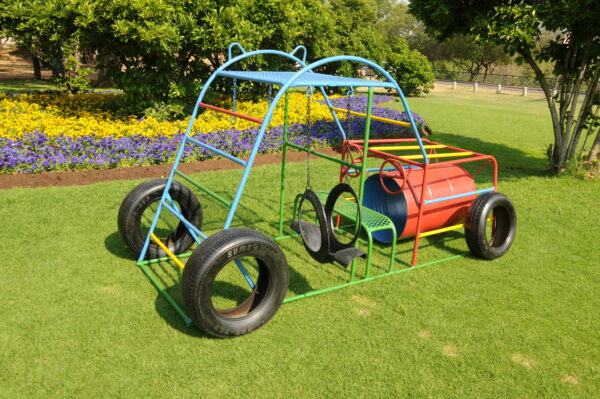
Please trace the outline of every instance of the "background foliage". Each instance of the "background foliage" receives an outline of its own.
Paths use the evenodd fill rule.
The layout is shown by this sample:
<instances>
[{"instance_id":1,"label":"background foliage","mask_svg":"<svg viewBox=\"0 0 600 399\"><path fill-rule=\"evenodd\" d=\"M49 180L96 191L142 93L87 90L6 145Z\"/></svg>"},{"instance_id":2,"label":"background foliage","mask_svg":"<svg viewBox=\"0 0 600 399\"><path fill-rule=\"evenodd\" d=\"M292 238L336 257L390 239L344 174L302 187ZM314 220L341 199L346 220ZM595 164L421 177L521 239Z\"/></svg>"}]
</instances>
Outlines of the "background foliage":
<instances>
[{"instance_id":1,"label":"background foliage","mask_svg":"<svg viewBox=\"0 0 600 399\"><path fill-rule=\"evenodd\" d=\"M184 116L202 84L212 72L226 61L227 47L231 42L239 42L248 50L268 48L290 51L300 43L307 47L309 61L333 55L348 54L364 57L381 64L389 61L394 64L412 65L401 72L416 72L410 79L418 84L408 92L419 94L422 86L426 89L432 80L430 63L404 46L391 47L376 23L386 16L378 11L386 4L389 9L394 2L386 0L253 0L57 0L46 2L35 0L18 0L0 5L0 25L5 35L13 36L19 44L47 64L55 65L56 74L73 93L81 89L83 72L69 62L86 54L97 62L100 78L125 92L122 105L129 113L150 115L163 119ZM240 68L264 69L290 69L289 62L276 57L254 58L243 63ZM321 71L354 75L358 66L347 63L325 66ZM259 89L250 84L241 89L241 93L256 98ZM223 82L217 82L215 95L232 90Z\"/></svg>"}]
</instances>

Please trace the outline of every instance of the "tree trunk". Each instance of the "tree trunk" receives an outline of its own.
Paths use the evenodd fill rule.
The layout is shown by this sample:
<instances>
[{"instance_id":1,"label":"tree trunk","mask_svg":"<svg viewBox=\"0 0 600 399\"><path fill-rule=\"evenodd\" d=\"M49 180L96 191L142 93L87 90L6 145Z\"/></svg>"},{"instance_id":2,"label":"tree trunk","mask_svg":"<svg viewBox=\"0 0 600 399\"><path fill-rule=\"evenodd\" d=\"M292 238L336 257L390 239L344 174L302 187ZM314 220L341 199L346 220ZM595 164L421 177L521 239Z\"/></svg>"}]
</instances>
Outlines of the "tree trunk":
<instances>
[{"instance_id":1,"label":"tree trunk","mask_svg":"<svg viewBox=\"0 0 600 399\"><path fill-rule=\"evenodd\" d=\"M41 64L40 59L36 55L32 55L32 61L34 73L34 80L42 80L41 69Z\"/></svg>"},{"instance_id":2,"label":"tree trunk","mask_svg":"<svg viewBox=\"0 0 600 399\"><path fill-rule=\"evenodd\" d=\"M553 127L554 139L555 139L551 156L551 167L550 172L554 175L558 174L564 167L564 161L562 158L563 146L567 145L563 141L563 127L558 113L556 107L552 93L544 74L534 59L529 49L521 47L517 51L532 68L544 92L551 115Z\"/></svg>"},{"instance_id":3,"label":"tree trunk","mask_svg":"<svg viewBox=\"0 0 600 399\"><path fill-rule=\"evenodd\" d=\"M588 163L598 160L598 153L600 149L600 129L598 129L596 133L596 135L595 139L588 156Z\"/></svg>"}]
</instances>

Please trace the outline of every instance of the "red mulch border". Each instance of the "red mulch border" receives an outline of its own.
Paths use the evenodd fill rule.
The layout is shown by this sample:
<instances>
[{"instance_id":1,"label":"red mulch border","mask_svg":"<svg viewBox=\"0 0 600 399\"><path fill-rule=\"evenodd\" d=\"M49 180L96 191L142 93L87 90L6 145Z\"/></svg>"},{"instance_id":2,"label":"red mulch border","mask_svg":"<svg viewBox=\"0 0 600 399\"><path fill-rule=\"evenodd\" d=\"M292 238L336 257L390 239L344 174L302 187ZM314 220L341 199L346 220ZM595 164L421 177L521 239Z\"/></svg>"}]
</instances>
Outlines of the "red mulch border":
<instances>
[{"instance_id":1,"label":"red mulch border","mask_svg":"<svg viewBox=\"0 0 600 399\"><path fill-rule=\"evenodd\" d=\"M0 189L9 189L19 187L31 188L55 186L87 185L101 182L117 180L131 180L166 177L173 166L169 165L159 165L98 170L91 170L48 172L37 174L0 174ZM242 166L225 159L215 159L186 163L181 163L179 167L180 171L187 174L200 172L231 169L237 168L242 170ZM281 163L281 152L272 154L258 154L254 162L255 166ZM287 162L301 162L306 160L306 152L287 152ZM329 155L338 156L339 152L330 148L319 150Z\"/></svg>"}]
</instances>

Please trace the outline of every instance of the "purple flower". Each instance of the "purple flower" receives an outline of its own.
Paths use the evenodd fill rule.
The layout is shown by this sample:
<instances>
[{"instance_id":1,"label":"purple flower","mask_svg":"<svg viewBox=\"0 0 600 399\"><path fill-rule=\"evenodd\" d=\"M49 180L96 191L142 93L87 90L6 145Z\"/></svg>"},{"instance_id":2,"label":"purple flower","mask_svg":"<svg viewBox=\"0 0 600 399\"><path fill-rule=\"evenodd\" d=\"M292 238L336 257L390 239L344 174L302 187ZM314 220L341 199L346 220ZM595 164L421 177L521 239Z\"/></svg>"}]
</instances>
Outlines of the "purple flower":
<instances>
[{"instance_id":1,"label":"purple flower","mask_svg":"<svg viewBox=\"0 0 600 399\"><path fill-rule=\"evenodd\" d=\"M101 138L91 135L74 138L62 135L57 137L49 137L42 132L34 131L23 135L18 141L0 137L0 173L37 173L50 170L81 169L107 169L126 165L133 166L168 163L173 161L184 135L180 132L171 137L162 136L148 137L140 135L118 138L107 137ZM192 135L194 139L236 156L248 155L256 142L260 128L243 130L231 129L218 132L196 133ZM288 128L288 140L296 145L319 147L338 145L342 140L335 121L316 120L309 126L302 124L290 124ZM283 140L283 126L269 126L257 151L262 152L274 152L281 148ZM370 137L377 138L396 136L407 130L398 126L372 120ZM189 143L183 153L183 162L202 160L215 157L214 153L194 143ZM351 138L362 138L364 133L364 119L359 117L351 117L340 122ZM385 108L373 106L373 115L398 120L408 121L408 114ZM366 112L367 100L365 95L351 97L351 109L360 112ZM347 108L347 98L332 99L333 106ZM392 100L390 96L375 96L374 104ZM417 124L424 123L423 119L414 112L413 117Z\"/></svg>"}]
</instances>

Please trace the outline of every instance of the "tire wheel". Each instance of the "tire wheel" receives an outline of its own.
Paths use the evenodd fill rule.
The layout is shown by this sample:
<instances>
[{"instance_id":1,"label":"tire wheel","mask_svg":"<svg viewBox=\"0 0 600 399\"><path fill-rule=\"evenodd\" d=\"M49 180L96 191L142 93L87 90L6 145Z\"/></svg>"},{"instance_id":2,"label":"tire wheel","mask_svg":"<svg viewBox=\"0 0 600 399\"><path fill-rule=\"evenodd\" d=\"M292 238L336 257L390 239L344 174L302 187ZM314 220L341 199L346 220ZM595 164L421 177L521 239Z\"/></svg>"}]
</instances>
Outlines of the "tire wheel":
<instances>
[{"instance_id":1,"label":"tire wheel","mask_svg":"<svg viewBox=\"0 0 600 399\"><path fill-rule=\"evenodd\" d=\"M512 244L516 233L516 210L511 200L506 195L495 192L482 194L474 201L469 210L465 231L466 242L472 254L480 258L488 260L495 259L505 254ZM493 221L489 224L487 219L493 216Z\"/></svg>"},{"instance_id":2,"label":"tire wheel","mask_svg":"<svg viewBox=\"0 0 600 399\"><path fill-rule=\"evenodd\" d=\"M158 179L142 183L133 189L125 198L120 207L118 215L118 227L123 240L134 255L138 257L142 251L147 234L166 185L166 179ZM172 253L177 254L184 252L193 245L194 240L183 223L170 212L164 206L159 221L155 229L155 233ZM199 229L201 228L203 216L201 206L196 196L186 187L179 182L173 181L169 193L183 215L188 221ZM150 259L163 257L168 255L151 240L145 258Z\"/></svg>"},{"instance_id":3,"label":"tire wheel","mask_svg":"<svg viewBox=\"0 0 600 399\"><path fill-rule=\"evenodd\" d=\"M276 312L280 306L286 293L288 284L288 266L285 256L276 243L266 236L253 230L242 228L234 228L221 231L209 237L196 248L187 263L182 276L182 296L186 312L200 329L212 336L222 338L235 337L250 333L265 324ZM241 261L256 285L252 289L235 263Z\"/></svg>"}]
</instances>

